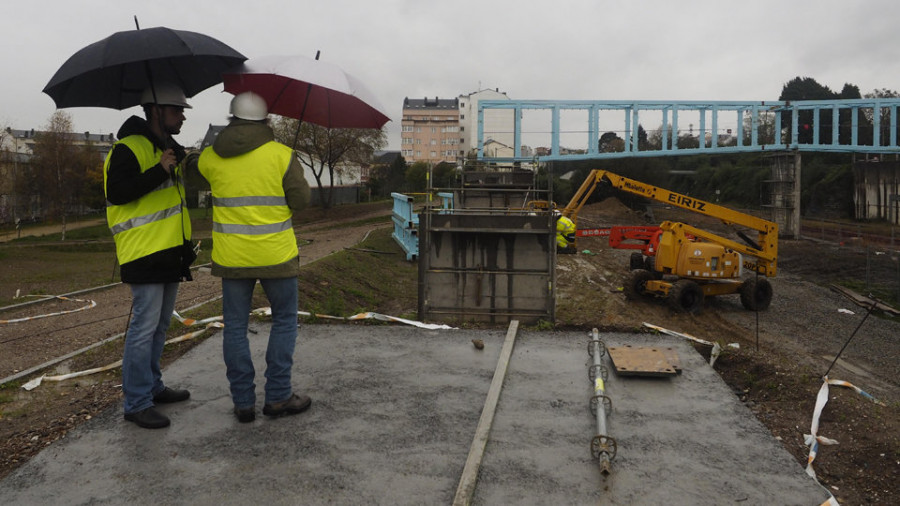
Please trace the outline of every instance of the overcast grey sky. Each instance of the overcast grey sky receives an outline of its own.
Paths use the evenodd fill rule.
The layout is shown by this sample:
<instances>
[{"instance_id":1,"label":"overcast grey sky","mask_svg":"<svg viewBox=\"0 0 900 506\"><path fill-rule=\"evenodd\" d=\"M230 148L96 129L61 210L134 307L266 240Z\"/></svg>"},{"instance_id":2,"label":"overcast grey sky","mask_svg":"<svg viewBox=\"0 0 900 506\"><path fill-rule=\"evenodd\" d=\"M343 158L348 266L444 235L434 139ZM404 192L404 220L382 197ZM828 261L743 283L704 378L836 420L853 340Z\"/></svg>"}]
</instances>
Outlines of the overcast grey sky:
<instances>
[{"instance_id":1,"label":"overcast grey sky","mask_svg":"<svg viewBox=\"0 0 900 506\"><path fill-rule=\"evenodd\" d=\"M457 0L451 3L422 0L234 0L78 1L3 1L0 28L3 35L0 126L27 129L44 127L56 106L41 90L60 65L77 50L117 31L134 29L133 15L138 17L142 28L161 26L199 32L218 38L250 58L270 54L301 54L312 58L319 49L322 59L334 63L365 82L394 120L387 125L390 149L399 149L402 100L406 96L451 98L483 88L498 88L514 99L569 100L777 100L783 84L797 76L810 77L838 92L847 81L858 86L863 94L878 88L900 89L900 3L895 0L752 0L628 0ZM230 96L218 85L195 96L179 141L189 146L201 138L210 124L224 124ZM92 108L71 108L75 130L114 134L124 119L140 110L115 111Z\"/></svg>"}]
</instances>

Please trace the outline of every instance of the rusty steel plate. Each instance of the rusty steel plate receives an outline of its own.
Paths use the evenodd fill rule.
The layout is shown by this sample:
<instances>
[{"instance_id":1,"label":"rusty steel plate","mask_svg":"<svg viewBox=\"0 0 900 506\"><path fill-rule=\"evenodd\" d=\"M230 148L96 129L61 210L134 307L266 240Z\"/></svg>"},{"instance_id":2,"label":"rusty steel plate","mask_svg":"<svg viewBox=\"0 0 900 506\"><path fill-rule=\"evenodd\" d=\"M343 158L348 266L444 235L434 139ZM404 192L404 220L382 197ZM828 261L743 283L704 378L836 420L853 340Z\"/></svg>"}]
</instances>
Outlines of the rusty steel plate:
<instances>
[{"instance_id":1,"label":"rusty steel plate","mask_svg":"<svg viewBox=\"0 0 900 506\"><path fill-rule=\"evenodd\" d=\"M624 376L672 376L680 373L680 363L676 351L670 348L656 347L637 347L625 346L623 347L612 347L608 349L609 355L617 374Z\"/></svg>"}]
</instances>

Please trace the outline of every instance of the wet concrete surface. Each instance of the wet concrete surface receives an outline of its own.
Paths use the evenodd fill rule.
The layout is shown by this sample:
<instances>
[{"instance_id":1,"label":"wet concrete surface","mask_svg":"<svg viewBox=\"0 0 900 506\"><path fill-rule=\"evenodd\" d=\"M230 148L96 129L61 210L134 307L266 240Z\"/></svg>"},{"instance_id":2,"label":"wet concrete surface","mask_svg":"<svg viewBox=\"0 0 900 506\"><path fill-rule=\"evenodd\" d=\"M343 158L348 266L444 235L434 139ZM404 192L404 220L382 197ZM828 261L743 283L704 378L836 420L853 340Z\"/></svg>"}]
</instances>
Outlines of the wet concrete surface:
<instances>
[{"instance_id":1,"label":"wet concrete surface","mask_svg":"<svg viewBox=\"0 0 900 506\"><path fill-rule=\"evenodd\" d=\"M163 371L167 384L192 390L189 402L160 407L172 420L171 428L145 430L122 420L121 407L104 412L46 449L0 483L0 502L7 504L452 504L506 335L504 331L434 330L382 325L302 325L296 353L293 382L297 391L312 396L312 409L297 416L269 419L259 413L256 422L241 425L234 418L222 361L220 334L212 337ZM473 505L518 504L776 504L819 505L829 497L739 400L688 343L665 335L600 334L607 346L664 346L676 350L684 373L668 378L619 377L611 371L605 389L613 404L606 426L618 445L610 476L603 475L589 448L598 428L589 406L594 387L589 378L588 334L519 331L471 501ZM264 355L268 324L257 324L251 342L257 369L258 409L262 408ZM484 340L483 351L472 346L473 338Z\"/></svg>"}]
</instances>

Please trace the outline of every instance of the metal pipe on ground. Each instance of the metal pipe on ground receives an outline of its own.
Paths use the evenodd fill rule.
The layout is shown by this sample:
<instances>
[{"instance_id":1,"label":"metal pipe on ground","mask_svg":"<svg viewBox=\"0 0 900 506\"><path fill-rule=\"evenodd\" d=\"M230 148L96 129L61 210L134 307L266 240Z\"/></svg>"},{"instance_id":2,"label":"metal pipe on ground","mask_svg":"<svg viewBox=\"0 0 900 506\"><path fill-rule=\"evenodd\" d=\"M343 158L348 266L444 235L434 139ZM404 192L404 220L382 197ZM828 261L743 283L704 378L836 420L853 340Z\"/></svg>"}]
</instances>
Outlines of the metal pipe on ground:
<instances>
[{"instance_id":1,"label":"metal pipe on ground","mask_svg":"<svg viewBox=\"0 0 900 506\"><path fill-rule=\"evenodd\" d=\"M601 472L605 475L611 474L611 461L616 457L617 445L615 439L609 436L607 430L606 417L611 411L611 400L605 393L605 382L608 378L608 370L602 363L602 359L606 354L606 345L600 340L598 328L592 329L588 350L593 359L594 364L589 368L589 375L594 387L594 394L591 399L591 410L596 419L597 425L597 435L591 440L591 452L593 457L598 460Z\"/></svg>"}]
</instances>

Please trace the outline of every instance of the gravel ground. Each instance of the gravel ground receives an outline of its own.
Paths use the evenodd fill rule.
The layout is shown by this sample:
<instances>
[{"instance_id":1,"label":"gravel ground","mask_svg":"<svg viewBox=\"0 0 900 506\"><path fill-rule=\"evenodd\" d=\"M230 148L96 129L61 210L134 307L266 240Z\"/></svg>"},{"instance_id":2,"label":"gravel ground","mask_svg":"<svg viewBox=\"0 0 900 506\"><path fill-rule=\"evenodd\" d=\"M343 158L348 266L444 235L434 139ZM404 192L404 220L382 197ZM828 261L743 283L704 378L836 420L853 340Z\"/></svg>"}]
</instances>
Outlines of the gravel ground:
<instances>
[{"instance_id":1,"label":"gravel ground","mask_svg":"<svg viewBox=\"0 0 900 506\"><path fill-rule=\"evenodd\" d=\"M822 415L820 434L839 440L840 445L821 448L815 465L821 481L833 491L842 504L898 504L900 497L896 484L900 475L900 428L896 422L900 411L900 323L897 318L874 314L865 318L866 310L827 287L860 272L859 244L841 245L810 241L781 241L778 276L772 280L775 295L770 309L758 314L745 311L735 296L708 300L700 315L673 314L663 303L626 301L620 290L627 275L629 250L611 250L598 239L588 239L578 245L593 254L561 255L558 266L557 328L646 332L643 321L712 341L740 343L741 351L724 353L715 366L728 384L800 463L805 463L807 451L802 434L808 432L814 401L823 375L852 334L853 338L828 376L849 381L884 401L887 407L876 406L846 389L832 389L831 400ZM14 397L0 415L0 438L6 441L0 452L7 457L0 465L0 477L83 420L93 417L119 398L117 375L107 374L56 387L36 390L42 397L0 390L0 396ZM0 378L123 331L130 295L121 287L90 294L99 307L66 317L36 320L32 326L0 327L0 342L18 335L46 334L46 339L31 348L19 339L13 348L0 348ZM313 241L300 252L310 261L356 243L372 226L357 227L338 234L321 226L301 230L299 236ZM583 227L610 224L647 224L640 214L606 201L582 209ZM177 307L181 309L218 296L218 280L200 273L193 283L183 283ZM176 347L170 360L182 352ZM28 409L37 402L41 410Z\"/></svg>"}]
</instances>

